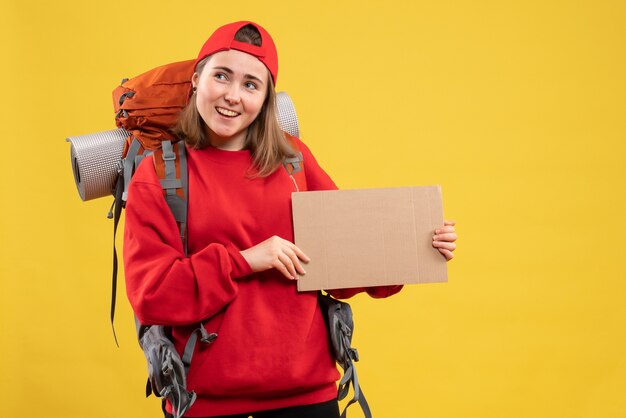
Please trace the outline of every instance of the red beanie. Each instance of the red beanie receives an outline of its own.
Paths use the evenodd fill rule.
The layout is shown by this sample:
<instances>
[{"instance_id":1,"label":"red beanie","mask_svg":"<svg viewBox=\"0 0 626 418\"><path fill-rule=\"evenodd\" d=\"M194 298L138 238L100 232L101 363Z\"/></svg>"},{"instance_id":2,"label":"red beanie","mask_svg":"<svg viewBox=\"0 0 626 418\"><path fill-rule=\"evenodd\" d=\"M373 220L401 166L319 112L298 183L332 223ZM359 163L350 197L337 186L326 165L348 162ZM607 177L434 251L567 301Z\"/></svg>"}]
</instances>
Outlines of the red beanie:
<instances>
[{"instance_id":1,"label":"red beanie","mask_svg":"<svg viewBox=\"0 0 626 418\"><path fill-rule=\"evenodd\" d=\"M217 29L209 38L202 47L194 65L194 69L200 61L208 56L217 52L233 49L247 53L259 59L269 70L275 86L277 81L278 61L276 47L271 37L267 31L258 24L248 21L240 21L225 25ZM235 40L234 38L237 31L247 25L252 25L258 30L261 36L261 46L257 46Z\"/></svg>"}]
</instances>

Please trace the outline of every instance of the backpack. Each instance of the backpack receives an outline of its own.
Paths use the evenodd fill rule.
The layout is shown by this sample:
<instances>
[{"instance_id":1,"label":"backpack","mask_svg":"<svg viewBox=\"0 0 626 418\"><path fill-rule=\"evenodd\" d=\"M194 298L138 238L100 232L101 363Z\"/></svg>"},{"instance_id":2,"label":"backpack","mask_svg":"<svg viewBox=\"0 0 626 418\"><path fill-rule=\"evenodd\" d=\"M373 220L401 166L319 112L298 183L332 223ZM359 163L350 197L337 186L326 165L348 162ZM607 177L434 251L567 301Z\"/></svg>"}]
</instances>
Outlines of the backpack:
<instances>
[{"instance_id":1,"label":"backpack","mask_svg":"<svg viewBox=\"0 0 626 418\"><path fill-rule=\"evenodd\" d=\"M130 181L134 172L145 156L153 154L155 169L164 190L164 196L179 227L181 239L184 245L185 255L187 255L187 175L185 147L169 129L175 124L179 114L186 105L191 89L191 80L194 70L195 60L187 60L157 67L131 79L124 79L112 92L116 125L128 133L124 146L121 164L115 187L115 198L110 216L114 219L114 251L112 283L111 320L113 326L116 300L117 274L118 264L115 243L116 232L122 209L125 205ZM279 93L276 98L282 129L298 136L297 119L291 101L285 93ZM285 167L297 183L305 184L304 176L299 163L303 158L292 135L286 134L287 139L297 155L284 161Z\"/></svg>"},{"instance_id":2,"label":"backpack","mask_svg":"<svg viewBox=\"0 0 626 418\"><path fill-rule=\"evenodd\" d=\"M338 385L338 400L344 399L349 393L350 384L352 384L353 390L353 397L349 400L342 413L340 418L346 418L347 408L354 403L358 402L363 411L365 418L372 418L371 412L365 396L362 391L358 380L356 368L354 362L359 361L358 351L351 344L354 328L353 316L351 308L348 303L335 299L329 295L324 294L320 291L318 294L318 302L320 306L325 323L329 332L331 345L337 362L343 370L344 374Z\"/></svg>"},{"instance_id":3,"label":"backpack","mask_svg":"<svg viewBox=\"0 0 626 418\"><path fill-rule=\"evenodd\" d=\"M194 59L158 67L131 79L126 79L112 92L117 130L67 139L72 145L72 165L77 186L82 199L87 200L112 193L115 197L109 216L114 222L111 323L115 340L119 347L114 327L118 263L115 241L117 228L127 197L131 177L145 156L152 154L156 171L163 188L164 197L178 224L184 249L187 256L187 194L188 190L185 146L169 130L175 123L179 113L185 107L190 90ZM165 398L171 402L173 418L179 418L190 408L196 398L196 394L186 390L186 377L197 340L210 345L217 337L217 333L209 333L200 322L187 341L182 357L177 353L171 340L169 328L162 326L144 326L135 318L138 339L147 361L149 375L146 388L146 396L153 394L163 398L163 409L165 414ZM358 401L367 418L371 418L371 413L359 385L353 362L358 360L358 353L350 345L353 331L352 312L349 305L319 292L318 299L337 361L344 370L344 375L339 385L338 400L345 399L352 382L354 395L341 415L345 418L348 405ZM296 156L283 160L284 168L294 181L297 190L306 190L306 181L302 156L294 137L299 136L297 117L291 101L285 92L277 93L279 122Z\"/></svg>"}]
</instances>

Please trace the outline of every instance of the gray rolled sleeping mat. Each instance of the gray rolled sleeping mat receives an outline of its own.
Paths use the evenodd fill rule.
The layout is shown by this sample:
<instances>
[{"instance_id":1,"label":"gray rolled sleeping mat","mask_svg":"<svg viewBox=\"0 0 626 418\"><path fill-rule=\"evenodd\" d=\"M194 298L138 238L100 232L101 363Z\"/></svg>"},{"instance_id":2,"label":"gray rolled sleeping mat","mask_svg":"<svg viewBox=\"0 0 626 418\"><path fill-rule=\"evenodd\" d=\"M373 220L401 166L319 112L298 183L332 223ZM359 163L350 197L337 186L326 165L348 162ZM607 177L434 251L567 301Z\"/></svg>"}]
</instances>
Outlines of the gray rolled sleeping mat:
<instances>
[{"instance_id":1,"label":"gray rolled sleeping mat","mask_svg":"<svg viewBox=\"0 0 626 418\"><path fill-rule=\"evenodd\" d=\"M131 134L125 130L121 128L119 129L66 138L71 144L71 161L76 185L81 199L85 201L111 195L117 177L126 138Z\"/></svg>"},{"instance_id":2,"label":"gray rolled sleeping mat","mask_svg":"<svg viewBox=\"0 0 626 418\"><path fill-rule=\"evenodd\" d=\"M71 163L77 189L82 200L86 201L112 195L116 180L121 169L121 161L125 140L131 134L122 128L118 129L67 138L66 141L71 143ZM299 137L299 129L297 117L294 105L287 93L279 91L276 98L276 104L279 123L282 130L295 137Z\"/></svg>"}]
</instances>

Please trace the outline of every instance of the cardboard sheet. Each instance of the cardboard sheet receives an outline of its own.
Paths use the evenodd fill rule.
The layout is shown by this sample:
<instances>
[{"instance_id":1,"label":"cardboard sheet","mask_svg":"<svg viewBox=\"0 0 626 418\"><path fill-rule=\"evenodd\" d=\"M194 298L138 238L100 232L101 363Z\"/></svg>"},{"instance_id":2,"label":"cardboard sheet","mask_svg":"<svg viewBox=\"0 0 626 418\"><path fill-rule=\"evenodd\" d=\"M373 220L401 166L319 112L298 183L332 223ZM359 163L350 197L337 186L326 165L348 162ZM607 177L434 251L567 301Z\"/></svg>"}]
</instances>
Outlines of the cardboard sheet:
<instances>
[{"instance_id":1,"label":"cardboard sheet","mask_svg":"<svg viewBox=\"0 0 626 418\"><path fill-rule=\"evenodd\" d=\"M443 226L443 211L440 185L415 187L305 192L292 194L295 242L312 260L304 266L307 273L298 279L298 291L420 283L447 282L447 267L445 259L439 251L432 247L432 238L435 229Z\"/></svg>"}]
</instances>

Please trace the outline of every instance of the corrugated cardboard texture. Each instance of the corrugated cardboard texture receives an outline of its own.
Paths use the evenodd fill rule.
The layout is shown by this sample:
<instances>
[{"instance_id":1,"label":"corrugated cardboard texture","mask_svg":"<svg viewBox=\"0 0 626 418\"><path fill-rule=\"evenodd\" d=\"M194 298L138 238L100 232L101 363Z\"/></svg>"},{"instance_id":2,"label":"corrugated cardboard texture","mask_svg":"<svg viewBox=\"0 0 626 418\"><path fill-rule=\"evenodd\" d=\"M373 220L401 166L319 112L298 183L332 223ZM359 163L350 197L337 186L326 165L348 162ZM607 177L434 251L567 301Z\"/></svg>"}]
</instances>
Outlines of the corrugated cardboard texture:
<instances>
[{"instance_id":1,"label":"corrugated cardboard texture","mask_svg":"<svg viewBox=\"0 0 626 418\"><path fill-rule=\"evenodd\" d=\"M447 282L447 268L445 259L438 250L432 247L432 237L435 229L443 225L442 199L440 186L304 192L296 193L292 195L295 242L312 260L305 267L307 273L298 279L299 291L417 283Z\"/></svg>"}]
</instances>

